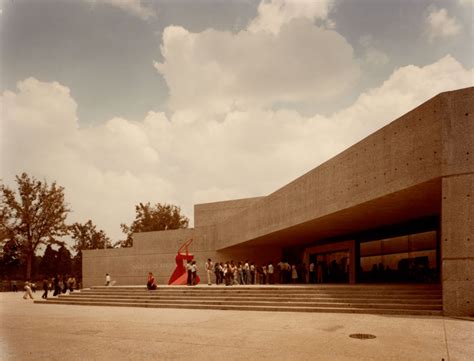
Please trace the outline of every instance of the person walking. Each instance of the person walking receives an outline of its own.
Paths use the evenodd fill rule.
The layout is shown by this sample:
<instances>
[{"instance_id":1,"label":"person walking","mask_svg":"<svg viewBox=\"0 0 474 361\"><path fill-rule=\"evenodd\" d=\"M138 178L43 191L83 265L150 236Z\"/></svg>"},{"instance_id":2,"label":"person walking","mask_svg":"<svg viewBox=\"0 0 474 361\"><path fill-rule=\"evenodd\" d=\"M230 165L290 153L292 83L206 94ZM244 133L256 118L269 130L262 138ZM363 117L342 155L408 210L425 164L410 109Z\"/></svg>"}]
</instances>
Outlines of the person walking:
<instances>
[{"instance_id":1,"label":"person walking","mask_svg":"<svg viewBox=\"0 0 474 361\"><path fill-rule=\"evenodd\" d=\"M211 278L213 270L213 264L210 258L209 258L205 264L206 273L207 277L207 282L210 287L212 284Z\"/></svg>"},{"instance_id":2,"label":"person walking","mask_svg":"<svg viewBox=\"0 0 474 361\"><path fill-rule=\"evenodd\" d=\"M110 286L111 282L111 278L110 274L106 273L105 286Z\"/></svg>"},{"instance_id":3,"label":"person walking","mask_svg":"<svg viewBox=\"0 0 474 361\"><path fill-rule=\"evenodd\" d=\"M27 299L29 296L32 300L33 298L31 287L31 283L28 279L24 286L25 294L24 292L23 299Z\"/></svg>"},{"instance_id":4,"label":"person walking","mask_svg":"<svg viewBox=\"0 0 474 361\"><path fill-rule=\"evenodd\" d=\"M44 292L42 296L43 299L47 299L48 292L49 288L49 281L46 277L45 279L44 277L42 287L44 291Z\"/></svg>"}]
</instances>

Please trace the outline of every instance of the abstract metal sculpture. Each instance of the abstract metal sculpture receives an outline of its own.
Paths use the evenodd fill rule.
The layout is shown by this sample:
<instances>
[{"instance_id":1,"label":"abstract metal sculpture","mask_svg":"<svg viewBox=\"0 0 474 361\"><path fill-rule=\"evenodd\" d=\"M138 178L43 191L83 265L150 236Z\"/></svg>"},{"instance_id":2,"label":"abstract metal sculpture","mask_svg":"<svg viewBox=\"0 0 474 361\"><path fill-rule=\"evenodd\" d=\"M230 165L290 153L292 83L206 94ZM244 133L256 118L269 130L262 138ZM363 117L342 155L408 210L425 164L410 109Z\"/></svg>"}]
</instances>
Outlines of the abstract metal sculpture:
<instances>
[{"instance_id":1,"label":"abstract metal sculpture","mask_svg":"<svg viewBox=\"0 0 474 361\"><path fill-rule=\"evenodd\" d=\"M192 237L182 245L179 249L175 259L176 263L176 267L169 280L167 285L187 285L187 271L183 261L191 262L195 256L189 253L189 247L193 240ZM200 281L199 275L196 280L197 285Z\"/></svg>"}]
</instances>

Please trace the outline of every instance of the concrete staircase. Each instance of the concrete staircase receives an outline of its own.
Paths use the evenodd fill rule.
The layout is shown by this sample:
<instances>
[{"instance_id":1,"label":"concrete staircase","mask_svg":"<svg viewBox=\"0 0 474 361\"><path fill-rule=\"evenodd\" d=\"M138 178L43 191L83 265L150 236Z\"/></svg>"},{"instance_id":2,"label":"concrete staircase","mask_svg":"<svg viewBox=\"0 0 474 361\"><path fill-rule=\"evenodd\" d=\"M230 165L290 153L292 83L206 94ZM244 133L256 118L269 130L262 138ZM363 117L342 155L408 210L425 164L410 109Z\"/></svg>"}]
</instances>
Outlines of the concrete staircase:
<instances>
[{"instance_id":1,"label":"concrete staircase","mask_svg":"<svg viewBox=\"0 0 474 361\"><path fill-rule=\"evenodd\" d=\"M442 298L440 285L327 285L275 286L265 285L243 286L197 286L193 287L179 286L159 286L157 290L149 291L143 286L132 286L94 287L70 294L44 300L36 300L35 303L46 304L88 305L107 306L198 309L305 312L333 312L379 314L422 315L429 315L438 316L442 315Z\"/></svg>"}]
</instances>

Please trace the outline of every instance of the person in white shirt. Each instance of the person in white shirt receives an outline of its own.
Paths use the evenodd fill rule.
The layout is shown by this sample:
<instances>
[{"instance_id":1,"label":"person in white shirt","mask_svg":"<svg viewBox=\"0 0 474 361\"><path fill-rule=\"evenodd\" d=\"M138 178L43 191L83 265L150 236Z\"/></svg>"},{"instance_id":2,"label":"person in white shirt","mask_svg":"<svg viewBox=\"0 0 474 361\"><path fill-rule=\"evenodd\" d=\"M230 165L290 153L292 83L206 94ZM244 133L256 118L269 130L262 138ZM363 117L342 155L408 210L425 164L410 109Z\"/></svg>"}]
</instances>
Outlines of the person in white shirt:
<instances>
[{"instance_id":1,"label":"person in white shirt","mask_svg":"<svg viewBox=\"0 0 474 361\"><path fill-rule=\"evenodd\" d=\"M31 287L31 282L29 280L25 283L24 288L25 292L23 296L24 299L27 299L29 296L32 300L33 298Z\"/></svg>"},{"instance_id":2,"label":"person in white shirt","mask_svg":"<svg viewBox=\"0 0 474 361\"><path fill-rule=\"evenodd\" d=\"M108 286L111 284L111 277L107 272L106 274L106 278L105 285Z\"/></svg>"},{"instance_id":3,"label":"person in white shirt","mask_svg":"<svg viewBox=\"0 0 474 361\"><path fill-rule=\"evenodd\" d=\"M209 258L205 264L205 266L207 277L207 282L209 286L212 284L211 277L213 270L213 264L210 258Z\"/></svg>"},{"instance_id":4,"label":"person in white shirt","mask_svg":"<svg viewBox=\"0 0 474 361\"><path fill-rule=\"evenodd\" d=\"M272 284L274 283L274 267L271 261L268 266L267 273L268 273L269 283Z\"/></svg>"},{"instance_id":5,"label":"person in white shirt","mask_svg":"<svg viewBox=\"0 0 474 361\"><path fill-rule=\"evenodd\" d=\"M250 269L249 262L250 261L246 260L244 265L243 268L244 274L244 278L245 284L251 284L251 274Z\"/></svg>"}]
</instances>

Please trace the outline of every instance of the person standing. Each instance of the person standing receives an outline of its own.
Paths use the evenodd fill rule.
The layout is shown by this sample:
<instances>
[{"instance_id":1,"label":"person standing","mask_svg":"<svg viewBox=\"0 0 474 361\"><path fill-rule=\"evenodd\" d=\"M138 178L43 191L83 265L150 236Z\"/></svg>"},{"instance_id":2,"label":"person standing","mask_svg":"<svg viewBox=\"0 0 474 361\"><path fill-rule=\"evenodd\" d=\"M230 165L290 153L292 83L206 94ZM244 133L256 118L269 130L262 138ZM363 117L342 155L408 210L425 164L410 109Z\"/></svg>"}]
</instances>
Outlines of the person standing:
<instances>
[{"instance_id":1,"label":"person standing","mask_svg":"<svg viewBox=\"0 0 474 361\"><path fill-rule=\"evenodd\" d=\"M216 262L214 267L214 271L216 280L216 285L219 285L220 283L220 272L219 268L220 268L219 262Z\"/></svg>"},{"instance_id":2,"label":"person standing","mask_svg":"<svg viewBox=\"0 0 474 361\"><path fill-rule=\"evenodd\" d=\"M244 283L248 285L249 284L251 283L251 275L249 262L247 259L244 264L243 270L244 272Z\"/></svg>"},{"instance_id":3,"label":"person standing","mask_svg":"<svg viewBox=\"0 0 474 361\"><path fill-rule=\"evenodd\" d=\"M111 276L107 273L106 272L105 286L110 286L111 282Z\"/></svg>"},{"instance_id":4,"label":"person standing","mask_svg":"<svg viewBox=\"0 0 474 361\"><path fill-rule=\"evenodd\" d=\"M60 292L59 275L56 275L54 278L54 291L53 296L57 296Z\"/></svg>"},{"instance_id":5,"label":"person standing","mask_svg":"<svg viewBox=\"0 0 474 361\"><path fill-rule=\"evenodd\" d=\"M196 262L197 261L193 260L191 265L192 279L192 284L193 286L197 285L197 267Z\"/></svg>"},{"instance_id":6,"label":"person standing","mask_svg":"<svg viewBox=\"0 0 474 361\"><path fill-rule=\"evenodd\" d=\"M187 275L187 286L191 286L192 282L192 266L191 261L188 260L186 265Z\"/></svg>"},{"instance_id":7,"label":"person standing","mask_svg":"<svg viewBox=\"0 0 474 361\"><path fill-rule=\"evenodd\" d=\"M49 286L49 280L46 278L44 278L43 281L43 286L42 284L44 292L42 296L43 299L47 299L48 292Z\"/></svg>"},{"instance_id":8,"label":"person standing","mask_svg":"<svg viewBox=\"0 0 474 361\"><path fill-rule=\"evenodd\" d=\"M309 266L309 282L312 284L314 284L316 279L315 274L315 267L314 262L311 262Z\"/></svg>"},{"instance_id":9,"label":"person standing","mask_svg":"<svg viewBox=\"0 0 474 361\"><path fill-rule=\"evenodd\" d=\"M17 283L16 279L15 281L14 279L11 284L12 286L12 291L14 292L18 292Z\"/></svg>"},{"instance_id":10,"label":"person standing","mask_svg":"<svg viewBox=\"0 0 474 361\"><path fill-rule=\"evenodd\" d=\"M272 263L273 262L269 262L267 271L269 280L269 284L274 284L274 267Z\"/></svg>"},{"instance_id":11,"label":"person standing","mask_svg":"<svg viewBox=\"0 0 474 361\"><path fill-rule=\"evenodd\" d=\"M211 278L213 269L213 264L210 258L209 258L205 264L205 266L207 277L207 282L209 286L212 284Z\"/></svg>"},{"instance_id":12,"label":"person standing","mask_svg":"<svg viewBox=\"0 0 474 361\"><path fill-rule=\"evenodd\" d=\"M296 283L298 279L298 275L296 266L295 265L291 265L291 279L293 284L295 284Z\"/></svg>"}]
</instances>

